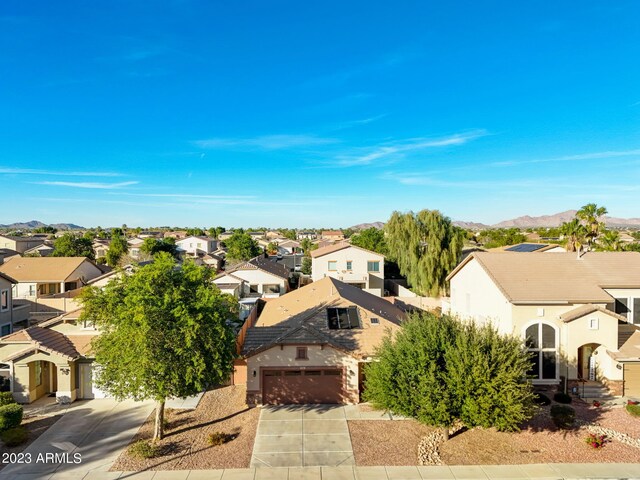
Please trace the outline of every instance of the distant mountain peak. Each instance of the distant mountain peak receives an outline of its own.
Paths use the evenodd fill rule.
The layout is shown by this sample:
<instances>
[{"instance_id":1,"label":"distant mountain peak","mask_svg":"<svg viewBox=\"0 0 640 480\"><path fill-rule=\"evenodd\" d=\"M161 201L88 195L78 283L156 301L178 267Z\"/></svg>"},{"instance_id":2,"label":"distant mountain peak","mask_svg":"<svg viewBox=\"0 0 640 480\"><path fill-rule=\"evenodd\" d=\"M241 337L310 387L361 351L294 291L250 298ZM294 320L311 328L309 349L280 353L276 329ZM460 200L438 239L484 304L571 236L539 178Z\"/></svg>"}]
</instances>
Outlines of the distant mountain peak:
<instances>
[{"instance_id":1,"label":"distant mountain peak","mask_svg":"<svg viewBox=\"0 0 640 480\"><path fill-rule=\"evenodd\" d=\"M66 223L46 224L37 220L32 220L27 222L17 222L10 224L0 224L0 228L6 229L17 230L29 230L43 227L48 226L55 228L59 230L71 230L84 229L84 227L71 223Z\"/></svg>"}]
</instances>

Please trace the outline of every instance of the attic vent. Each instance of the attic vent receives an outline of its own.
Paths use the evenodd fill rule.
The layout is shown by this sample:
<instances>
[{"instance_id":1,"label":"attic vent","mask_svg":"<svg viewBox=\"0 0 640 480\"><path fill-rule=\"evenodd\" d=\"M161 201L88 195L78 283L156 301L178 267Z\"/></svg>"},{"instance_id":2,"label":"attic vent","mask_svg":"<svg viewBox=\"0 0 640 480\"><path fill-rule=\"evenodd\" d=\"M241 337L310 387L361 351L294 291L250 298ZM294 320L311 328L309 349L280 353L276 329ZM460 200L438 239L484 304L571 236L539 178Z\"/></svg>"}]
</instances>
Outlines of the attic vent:
<instances>
[{"instance_id":1,"label":"attic vent","mask_svg":"<svg viewBox=\"0 0 640 480\"><path fill-rule=\"evenodd\" d=\"M374 325L378 325L380 323L378 318L374 317L370 319L371 324Z\"/></svg>"}]
</instances>

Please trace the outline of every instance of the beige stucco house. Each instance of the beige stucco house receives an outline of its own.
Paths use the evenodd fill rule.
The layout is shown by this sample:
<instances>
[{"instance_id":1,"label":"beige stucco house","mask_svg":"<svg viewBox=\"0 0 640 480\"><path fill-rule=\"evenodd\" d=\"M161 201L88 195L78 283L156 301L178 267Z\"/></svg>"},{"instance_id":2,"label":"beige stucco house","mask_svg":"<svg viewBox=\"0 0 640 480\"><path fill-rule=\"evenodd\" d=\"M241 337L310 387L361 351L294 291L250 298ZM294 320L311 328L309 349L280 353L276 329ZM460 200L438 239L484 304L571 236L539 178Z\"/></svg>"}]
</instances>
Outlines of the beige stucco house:
<instances>
[{"instance_id":1,"label":"beige stucco house","mask_svg":"<svg viewBox=\"0 0 640 480\"><path fill-rule=\"evenodd\" d=\"M640 326L640 253L623 252L556 253L476 252L466 258L449 276L451 297L443 302L443 309L463 319L472 319L479 323L492 323L501 333L520 335L525 341L535 363L532 371L533 383L540 385L557 385L566 378L570 387L576 385L579 380L602 382L616 395L640 396L640 350L639 335L634 335Z\"/></svg>"},{"instance_id":2,"label":"beige stucco house","mask_svg":"<svg viewBox=\"0 0 640 480\"><path fill-rule=\"evenodd\" d=\"M98 333L91 324L86 324L79 319L81 311L77 310L62 315L33 327L18 331L0 339L0 374L10 380L10 390L18 403L30 403L42 397L54 394L59 403L67 403L80 398L99 398L105 395L93 385L93 358L90 352L91 339Z\"/></svg>"},{"instance_id":3,"label":"beige stucco house","mask_svg":"<svg viewBox=\"0 0 640 480\"><path fill-rule=\"evenodd\" d=\"M363 366L372 360L377 347L388 332L397 331L405 314L388 301L330 277L327 277L278 298L267 301L262 312L252 324L252 316L245 324L241 348L242 358L236 365L236 370L243 369L242 373L233 377L247 380L247 402L252 405L262 404L331 403L358 403L363 386Z\"/></svg>"},{"instance_id":4,"label":"beige stucco house","mask_svg":"<svg viewBox=\"0 0 640 480\"><path fill-rule=\"evenodd\" d=\"M92 262L84 257L26 257L13 259L0 265L0 272L12 278L17 282L13 287L13 298L31 300L42 297L62 293L79 288L92 279L102 275L102 271Z\"/></svg>"},{"instance_id":5,"label":"beige stucco house","mask_svg":"<svg viewBox=\"0 0 640 480\"><path fill-rule=\"evenodd\" d=\"M46 237L34 236L27 236L23 237L6 235L0 235L0 248L3 248L16 251L21 254L28 250L43 244L45 243Z\"/></svg>"},{"instance_id":6,"label":"beige stucco house","mask_svg":"<svg viewBox=\"0 0 640 480\"><path fill-rule=\"evenodd\" d=\"M331 277L362 289L377 296L383 296L384 288L384 256L372 251L357 247L345 242L328 246L311 251L312 263L312 278L314 282L326 277Z\"/></svg>"},{"instance_id":7,"label":"beige stucco house","mask_svg":"<svg viewBox=\"0 0 640 480\"><path fill-rule=\"evenodd\" d=\"M218 247L218 240L209 237L199 236L190 236L176 241L176 244L179 249L193 256L198 255L204 255L216 251Z\"/></svg>"},{"instance_id":8,"label":"beige stucco house","mask_svg":"<svg viewBox=\"0 0 640 480\"><path fill-rule=\"evenodd\" d=\"M262 257L257 257L245 262L243 262L236 266L215 277L213 281L224 293L232 293L236 298L257 297L273 298L284 294L290 290L289 281L290 272L285 266Z\"/></svg>"}]
</instances>

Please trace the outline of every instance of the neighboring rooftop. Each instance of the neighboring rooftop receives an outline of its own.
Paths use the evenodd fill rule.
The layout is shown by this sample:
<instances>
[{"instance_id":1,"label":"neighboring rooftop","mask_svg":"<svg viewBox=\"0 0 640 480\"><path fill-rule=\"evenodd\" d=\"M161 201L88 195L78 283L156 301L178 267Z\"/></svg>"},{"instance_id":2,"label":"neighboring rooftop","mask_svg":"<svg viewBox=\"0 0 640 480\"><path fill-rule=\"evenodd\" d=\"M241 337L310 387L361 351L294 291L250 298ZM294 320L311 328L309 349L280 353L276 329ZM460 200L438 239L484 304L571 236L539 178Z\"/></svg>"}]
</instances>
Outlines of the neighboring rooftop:
<instances>
[{"instance_id":1,"label":"neighboring rooftop","mask_svg":"<svg viewBox=\"0 0 640 480\"><path fill-rule=\"evenodd\" d=\"M23 257L21 258L15 258L10 261L0 265L0 273L4 274L14 279L19 282L63 282L84 262L90 262L86 257Z\"/></svg>"},{"instance_id":2,"label":"neighboring rooftop","mask_svg":"<svg viewBox=\"0 0 640 480\"><path fill-rule=\"evenodd\" d=\"M466 264L475 259L493 280L506 297L513 303L611 303L614 299L603 289L608 288L640 288L640 252L590 252L579 255L575 252L559 253L544 255L525 255L515 252L475 252L466 258L446 279L451 280Z\"/></svg>"},{"instance_id":3,"label":"neighboring rooftop","mask_svg":"<svg viewBox=\"0 0 640 480\"><path fill-rule=\"evenodd\" d=\"M310 252L311 257L316 258L324 256L347 248L355 248L367 252L369 252L374 255L383 256L381 254L359 247L353 245L348 242L344 241L343 242L321 247L317 249Z\"/></svg>"}]
</instances>

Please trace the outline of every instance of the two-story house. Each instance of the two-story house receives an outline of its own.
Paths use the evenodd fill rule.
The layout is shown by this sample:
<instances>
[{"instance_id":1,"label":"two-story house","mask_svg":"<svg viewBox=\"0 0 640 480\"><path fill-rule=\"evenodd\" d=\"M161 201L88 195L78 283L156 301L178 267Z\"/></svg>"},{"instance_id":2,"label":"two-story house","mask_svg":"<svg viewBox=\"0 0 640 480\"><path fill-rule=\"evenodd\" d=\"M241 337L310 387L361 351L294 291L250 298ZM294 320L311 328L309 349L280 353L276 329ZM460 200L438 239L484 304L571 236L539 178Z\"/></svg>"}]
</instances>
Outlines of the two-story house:
<instances>
[{"instance_id":1,"label":"two-story house","mask_svg":"<svg viewBox=\"0 0 640 480\"><path fill-rule=\"evenodd\" d=\"M79 288L92 279L104 274L95 264L85 257L25 257L13 259L0 265L0 273L8 276L17 282L13 287L13 299L32 299L61 293Z\"/></svg>"},{"instance_id":2,"label":"two-story house","mask_svg":"<svg viewBox=\"0 0 640 480\"><path fill-rule=\"evenodd\" d=\"M213 280L223 292L232 294L238 298L254 297L273 298L287 293L290 289L289 281L290 273L289 269L283 265L269 260L263 257L257 257L245 262L243 262L219 275Z\"/></svg>"},{"instance_id":3,"label":"two-story house","mask_svg":"<svg viewBox=\"0 0 640 480\"><path fill-rule=\"evenodd\" d=\"M326 277L331 277L362 289L377 296L383 296L384 288L384 256L375 252L367 250L344 242L311 251L312 263L312 278L314 282Z\"/></svg>"},{"instance_id":4,"label":"two-story house","mask_svg":"<svg viewBox=\"0 0 640 480\"><path fill-rule=\"evenodd\" d=\"M0 336L5 336L9 334L13 331L13 310L12 287L18 282L5 274L0 273ZM0 257L0 262L3 260Z\"/></svg>"},{"instance_id":5,"label":"two-story house","mask_svg":"<svg viewBox=\"0 0 640 480\"><path fill-rule=\"evenodd\" d=\"M479 323L492 323L502 334L512 334L522 337L531 353L533 364L531 374L535 385L558 385L565 378L569 387L578 385L580 381L600 381L616 395L640 396L640 334L635 333L640 326L640 252L618 252L560 253L475 252L467 257L448 277L451 295L448 301L443 302L443 309L463 319L472 319Z\"/></svg>"},{"instance_id":6,"label":"two-story house","mask_svg":"<svg viewBox=\"0 0 640 480\"><path fill-rule=\"evenodd\" d=\"M201 236L190 236L175 242L177 247L191 256L204 255L215 252L218 247L218 241L213 238Z\"/></svg>"},{"instance_id":7,"label":"two-story house","mask_svg":"<svg viewBox=\"0 0 640 480\"><path fill-rule=\"evenodd\" d=\"M16 251L21 254L28 250L41 245L45 243L46 237L39 237L27 236L23 237L6 235L0 235L0 248L3 248Z\"/></svg>"}]
</instances>

